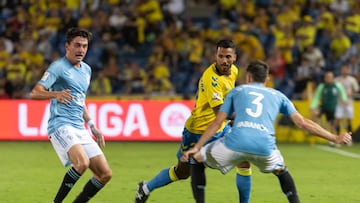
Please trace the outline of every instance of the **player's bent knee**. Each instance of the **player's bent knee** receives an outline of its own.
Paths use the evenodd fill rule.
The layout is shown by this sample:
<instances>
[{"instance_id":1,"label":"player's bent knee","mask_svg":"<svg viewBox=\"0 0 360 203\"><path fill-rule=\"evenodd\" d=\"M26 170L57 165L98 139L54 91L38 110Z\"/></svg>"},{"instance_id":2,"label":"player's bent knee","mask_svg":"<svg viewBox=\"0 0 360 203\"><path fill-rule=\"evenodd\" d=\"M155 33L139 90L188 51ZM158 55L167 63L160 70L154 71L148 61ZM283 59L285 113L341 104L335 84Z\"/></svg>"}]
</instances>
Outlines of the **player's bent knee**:
<instances>
[{"instance_id":1,"label":"player's bent knee","mask_svg":"<svg viewBox=\"0 0 360 203\"><path fill-rule=\"evenodd\" d=\"M272 172L274 175L278 176L284 172L288 171L287 170L287 167L285 166Z\"/></svg>"},{"instance_id":2,"label":"player's bent knee","mask_svg":"<svg viewBox=\"0 0 360 203\"><path fill-rule=\"evenodd\" d=\"M198 153L194 154L193 158L197 161L197 162L202 163L203 161L201 153Z\"/></svg>"},{"instance_id":3,"label":"player's bent knee","mask_svg":"<svg viewBox=\"0 0 360 203\"><path fill-rule=\"evenodd\" d=\"M101 183L105 184L111 180L112 176L112 170L110 169L108 170L107 170L98 175L98 178Z\"/></svg>"},{"instance_id":4,"label":"player's bent knee","mask_svg":"<svg viewBox=\"0 0 360 203\"><path fill-rule=\"evenodd\" d=\"M78 162L73 164L73 166L77 172L80 172L78 173L83 174L87 169L88 167L89 169L90 162L88 161L80 161Z\"/></svg>"}]
</instances>

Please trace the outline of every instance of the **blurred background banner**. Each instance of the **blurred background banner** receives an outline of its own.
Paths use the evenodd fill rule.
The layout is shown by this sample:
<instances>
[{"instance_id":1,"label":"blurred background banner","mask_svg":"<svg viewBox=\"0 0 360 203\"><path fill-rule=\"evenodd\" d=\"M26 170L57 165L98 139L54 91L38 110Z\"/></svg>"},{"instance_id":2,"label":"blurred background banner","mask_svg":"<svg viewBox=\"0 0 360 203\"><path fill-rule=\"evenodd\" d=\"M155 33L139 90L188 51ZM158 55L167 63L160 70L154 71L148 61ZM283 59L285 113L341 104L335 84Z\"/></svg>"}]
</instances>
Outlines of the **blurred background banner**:
<instances>
[{"instance_id":1,"label":"blurred background banner","mask_svg":"<svg viewBox=\"0 0 360 203\"><path fill-rule=\"evenodd\" d=\"M125 100L103 99L91 99L86 103L91 116L98 127L103 133L107 141L180 141L185 121L190 114L195 102L194 100ZM0 106L1 118L0 127L2 131L0 135L0 140L48 140L47 135L47 125L49 114L49 101L23 100L0 100ZM325 142L322 139L309 135L295 126L285 118L280 117L276 127L277 142ZM359 128L360 124L360 117L358 109L360 109L360 102L356 101L354 104L355 109L353 122L354 130L353 136L356 143L360 140L360 132ZM308 117L309 116L309 101L304 100L300 101L293 101L299 112Z\"/></svg>"},{"instance_id":2,"label":"blurred background banner","mask_svg":"<svg viewBox=\"0 0 360 203\"><path fill-rule=\"evenodd\" d=\"M87 105L92 118L104 135L106 140L121 141L176 141L180 140L184 124L186 119L190 114L195 101L140 101L123 101L89 100ZM19 100L0 100L0 111L3 116L0 123L0 127L3 131L0 135L0 140L47 140L47 123L49 115L49 102L45 101Z\"/></svg>"}]
</instances>

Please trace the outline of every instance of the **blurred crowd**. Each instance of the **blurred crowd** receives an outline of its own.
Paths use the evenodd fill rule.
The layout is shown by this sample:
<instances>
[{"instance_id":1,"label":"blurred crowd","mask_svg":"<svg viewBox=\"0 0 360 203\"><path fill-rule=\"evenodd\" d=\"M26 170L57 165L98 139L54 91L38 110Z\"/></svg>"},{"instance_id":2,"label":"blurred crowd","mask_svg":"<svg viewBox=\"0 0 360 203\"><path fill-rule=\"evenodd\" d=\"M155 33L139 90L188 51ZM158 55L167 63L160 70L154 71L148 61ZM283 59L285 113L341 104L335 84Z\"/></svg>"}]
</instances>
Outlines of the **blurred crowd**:
<instances>
[{"instance_id":1,"label":"blurred crowd","mask_svg":"<svg viewBox=\"0 0 360 203\"><path fill-rule=\"evenodd\" d=\"M340 67L347 63L351 68L351 72L360 82L360 0L185 0L60 0L56 1L46 0L5 0L0 3L0 98L25 98L51 62L65 53L65 32L69 27L79 26L90 30L94 35L85 60L93 69L92 85L89 91L90 95L143 94L148 96L155 95L172 95L179 94L187 97L195 94L198 80L203 70L214 61L215 45L218 40L224 38L232 39L238 47L238 57L237 64L240 68L240 74L250 60L259 59L266 61L271 67L271 81L269 85L283 92L292 99L303 99L305 90L310 82L314 89L322 80L324 71L331 70L336 75L340 74ZM196 15L196 10L190 8L200 5L209 10L201 12L208 12L207 16Z\"/></svg>"}]
</instances>

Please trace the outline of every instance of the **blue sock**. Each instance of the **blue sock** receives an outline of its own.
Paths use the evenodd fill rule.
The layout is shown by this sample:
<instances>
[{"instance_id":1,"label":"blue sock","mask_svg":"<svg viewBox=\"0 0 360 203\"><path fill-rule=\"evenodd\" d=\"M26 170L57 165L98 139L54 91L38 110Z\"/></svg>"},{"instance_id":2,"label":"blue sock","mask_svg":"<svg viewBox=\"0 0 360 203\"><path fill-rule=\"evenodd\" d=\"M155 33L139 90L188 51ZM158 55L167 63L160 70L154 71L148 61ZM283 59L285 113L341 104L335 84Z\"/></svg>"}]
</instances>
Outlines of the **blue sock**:
<instances>
[{"instance_id":1,"label":"blue sock","mask_svg":"<svg viewBox=\"0 0 360 203\"><path fill-rule=\"evenodd\" d=\"M149 192L153 191L153 190L164 186L167 185L172 182L176 181L178 179L171 178L170 175L171 170L173 170L173 168L166 168L168 169L164 169L161 171L153 178L146 184L149 191Z\"/></svg>"},{"instance_id":2,"label":"blue sock","mask_svg":"<svg viewBox=\"0 0 360 203\"><path fill-rule=\"evenodd\" d=\"M250 202L250 198L251 186L252 182L251 173L246 175L242 175L238 173L236 173L236 183L239 195L239 202L242 203L248 203ZM239 169L238 170L239 172Z\"/></svg>"}]
</instances>

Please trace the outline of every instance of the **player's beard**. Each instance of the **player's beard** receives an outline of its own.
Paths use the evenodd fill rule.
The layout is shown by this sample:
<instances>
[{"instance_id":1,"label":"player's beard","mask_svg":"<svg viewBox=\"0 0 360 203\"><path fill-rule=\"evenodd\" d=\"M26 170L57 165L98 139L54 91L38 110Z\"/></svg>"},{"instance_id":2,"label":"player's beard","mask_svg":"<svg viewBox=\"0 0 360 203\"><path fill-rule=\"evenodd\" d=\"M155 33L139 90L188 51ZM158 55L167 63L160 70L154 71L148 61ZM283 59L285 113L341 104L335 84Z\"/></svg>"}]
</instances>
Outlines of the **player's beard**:
<instances>
[{"instance_id":1,"label":"player's beard","mask_svg":"<svg viewBox=\"0 0 360 203\"><path fill-rule=\"evenodd\" d=\"M231 65L229 65L225 63L219 65L217 62L215 65L215 68L218 73L218 74L223 75L230 75L231 73L230 68L231 70Z\"/></svg>"},{"instance_id":2,"label":"player's beard","mask_svg":"<svg viewBox=\"0 0 360 203\"><path fill-rule=\"evenodd\" d=\"M220 69L221 70L220 73L224 75L230 75L231 73L230 68L231 70L231 65L229 64L221 64Z\"/></svg>"}]
</instances>

